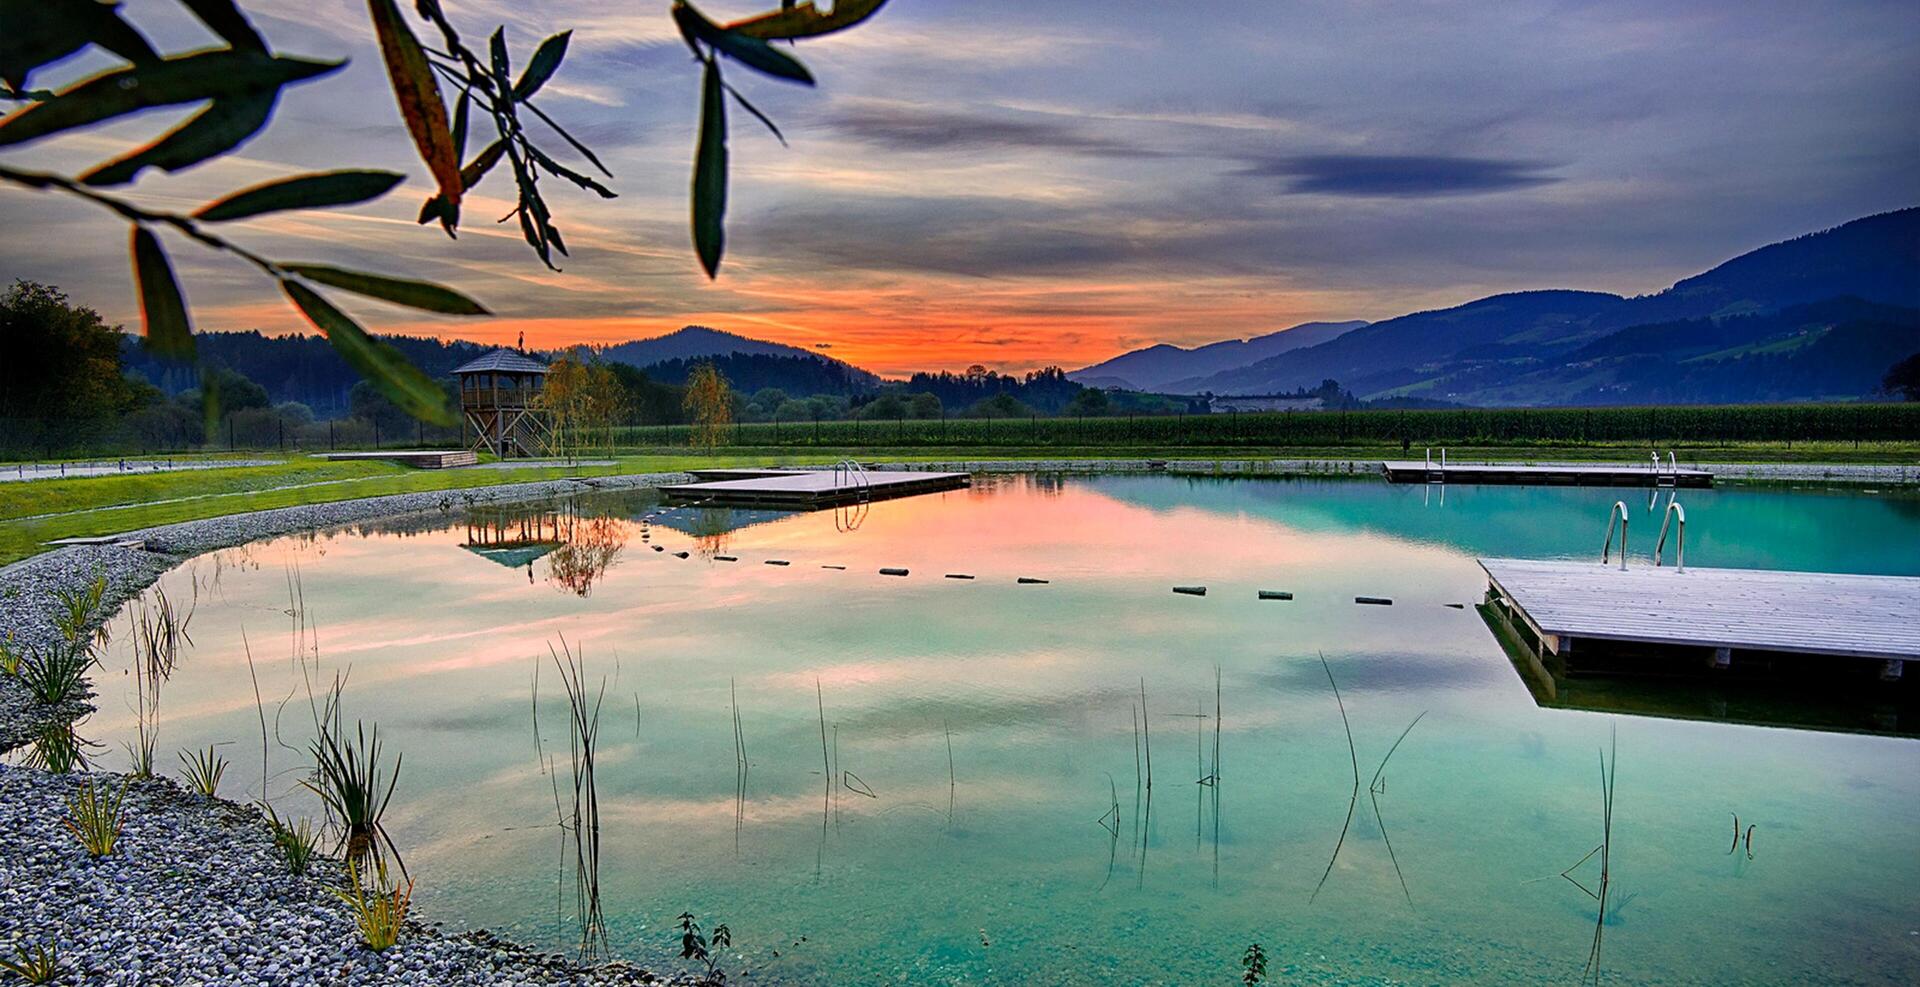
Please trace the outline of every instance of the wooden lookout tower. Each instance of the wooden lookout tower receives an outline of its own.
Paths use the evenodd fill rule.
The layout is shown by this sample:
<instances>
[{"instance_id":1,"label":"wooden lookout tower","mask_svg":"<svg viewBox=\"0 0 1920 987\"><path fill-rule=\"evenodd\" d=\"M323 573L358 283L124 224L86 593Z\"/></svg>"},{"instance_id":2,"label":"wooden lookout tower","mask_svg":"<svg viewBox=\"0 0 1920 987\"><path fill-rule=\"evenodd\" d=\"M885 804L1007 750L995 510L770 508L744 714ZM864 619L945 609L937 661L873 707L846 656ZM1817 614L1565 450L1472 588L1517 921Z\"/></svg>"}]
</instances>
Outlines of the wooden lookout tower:
<instances>
[{"instance_id":1,"label":"wooden lookout tower","mask_svg":"<svg viewBox=\"0 0 1920 987\"><path fill-rule=\"evenodd\" d=\"M459 384L463 417L474 433L468 448L478 451L483 448L500 457L546 455L553 431L541 401L548 367L516 351L502 347L453 370Z\"/></svg>"}]
</instances>

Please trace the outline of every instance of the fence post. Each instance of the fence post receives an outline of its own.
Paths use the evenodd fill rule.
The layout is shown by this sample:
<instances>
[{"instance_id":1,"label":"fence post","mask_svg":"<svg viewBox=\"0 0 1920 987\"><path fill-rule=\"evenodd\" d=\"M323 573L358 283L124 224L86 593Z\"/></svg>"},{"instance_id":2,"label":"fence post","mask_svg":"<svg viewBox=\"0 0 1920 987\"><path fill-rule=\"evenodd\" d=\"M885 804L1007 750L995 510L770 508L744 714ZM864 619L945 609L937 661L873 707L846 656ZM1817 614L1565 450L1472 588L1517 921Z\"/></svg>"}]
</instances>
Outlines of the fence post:
<instances>
[{"instance_id":1,"label":"fence post","mask_svg":"<svg viewBox=\"0 0 1920 987\"><path fill-rule=\"evenodd\" d=\"M328 422L329 432L329 450L333 452L336 448L335 433L336 421L330 418Z\"/></svg>"},{"instance_id":2,"label":"fence post","mask_svg":"<svg viewBox=\"0 0 1920 987\"><path fill-rule=\"evenodd\" d=\"M285 452L285 420L282 418L278 420L278 438L279 448L281 452Z\"/></svg>"},{"instance_id":3,"label":"fence post","mask_svg":"<svg viewBox=\"0 0 1920 987\"><path fill-rule=\"evenodd\" d=\"M380 438L377 418L370 418L372 424L374 441L374 447L376 450L380 448Z\"/></svg>"},{"instance_id":4,"label":"fence post","mask_svg":"<svg viewBox=\"0 0 1920 987\"><path fill-rule=\"evenodd\" d=\"M230 412L227 417L227 421L229 436L229 451L235 451L235 436L233 416Z\"/></svg>"}]
</instances>

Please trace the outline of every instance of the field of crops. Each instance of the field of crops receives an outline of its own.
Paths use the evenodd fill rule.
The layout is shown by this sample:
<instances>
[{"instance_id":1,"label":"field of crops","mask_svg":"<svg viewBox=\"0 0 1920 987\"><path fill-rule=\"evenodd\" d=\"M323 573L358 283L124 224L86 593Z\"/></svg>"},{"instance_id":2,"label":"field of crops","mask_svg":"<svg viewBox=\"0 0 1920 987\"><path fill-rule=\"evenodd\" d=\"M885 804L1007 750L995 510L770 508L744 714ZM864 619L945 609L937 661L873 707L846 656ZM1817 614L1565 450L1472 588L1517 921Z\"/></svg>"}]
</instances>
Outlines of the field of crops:
<instances>
[{"instance_id":1,"label":"field of crops","mask_svg":"<svg viewBox=\"0 0 1920 987\"><path fill-rule=\"evenodd\" d=\"M1920 440L1920 403L1753 406L1695 406L1623 408L1492 409L1424 411L1294 412L1135 417L788 422L742 424L731 427L730 444L755 447L994 447L998 446L1267 448L1402 445L1542 446L1547 445L1645 444L1650 447L1726 442L1908 442ZM683 426L625 426L615 429L614 445L627 448L687 445L691 432Z\"/></svg>"}]
</instances>

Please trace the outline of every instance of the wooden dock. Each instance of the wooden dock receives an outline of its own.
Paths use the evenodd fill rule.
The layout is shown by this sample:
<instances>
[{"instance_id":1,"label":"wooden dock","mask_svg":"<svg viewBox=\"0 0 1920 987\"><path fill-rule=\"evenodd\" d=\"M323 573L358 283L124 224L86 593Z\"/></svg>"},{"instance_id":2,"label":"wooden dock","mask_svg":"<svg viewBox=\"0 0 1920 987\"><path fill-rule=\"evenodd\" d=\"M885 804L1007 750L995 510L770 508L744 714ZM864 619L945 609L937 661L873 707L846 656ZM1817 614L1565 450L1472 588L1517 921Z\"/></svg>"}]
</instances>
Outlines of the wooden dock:
<instances>
[{"instance_id":1,"label":"wooden dock","mask_svg":"<svg viewBox=\"0 0 1920 987\"><path fill-rule=\"evenodd\" d=\"M859 473L832 470L780 471L769 470L760 475L665 486L659 488L669 501L681 503L697 502L723 506L773 507L806 510L895 498L967 487L970 483L969 473L902 471L863 471Z\"/></svg>"},{"instance_id":2,"label":"wooden dock","mask_svg":"<svg viewBox=\"0 0 1920 987\"><path fill-rule=\"evenodd\" d=\"M1689 656L1710 668L1727 669L1749 661L1769 667L1818 660L1821 665L1878 666L1881 679L1900 679L1905 661L1920 659L1920 578L1763 570L1639 566L1625 570L1596 562L1483 559L1479 563L1490 579L1489 603L1507 617L1542 657L1555 656L1574 668L1593 659L1605 665L1619 658L1643 670L1666 671L1685 668Z\"/></svg>"},{"instance_id":3,"label":"wooden dock","mask_svg":"<svg viewBox=\"0 0 1920 987\"><path fill-rule=\"evenodd\" d=\"M341 452L317 454L319 458L331 461L372 460L396 462L417 468L430 469L448 468L474 465L478 462L476 453L470 450L393 450L369 452Z\"/></svg>"},{"instance_id":4,"label":"wooden dock","mask_svg":"<svg viewBox=\"0 0 1920 987\"><path fill-rule=\"evenodd\" d=\"M1712 487L1714 474L1704 470L1662 467L1657 472L1650 465L1604 464L1473 464L1414 461L1385 461L1380 465L1387 479L1394 483L1466 483L1576 486Z\"/></svg>"}]
</instances>

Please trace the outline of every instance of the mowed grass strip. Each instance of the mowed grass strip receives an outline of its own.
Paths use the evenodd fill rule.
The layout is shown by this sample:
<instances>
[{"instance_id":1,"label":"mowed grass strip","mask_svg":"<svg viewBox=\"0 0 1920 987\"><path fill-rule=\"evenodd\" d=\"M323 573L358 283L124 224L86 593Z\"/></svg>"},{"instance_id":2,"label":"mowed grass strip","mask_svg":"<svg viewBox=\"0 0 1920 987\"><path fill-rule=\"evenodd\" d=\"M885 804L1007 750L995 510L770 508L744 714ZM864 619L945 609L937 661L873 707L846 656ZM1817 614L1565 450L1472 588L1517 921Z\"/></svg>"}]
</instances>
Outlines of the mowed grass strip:
<instances>
[{"instance_id":1,"label":"mowed grass strip","mask_svg":"<svg viewBox=\"0 0 1920 987\"><path fill-rule=\"evenodd\" d=\"M331 462L296 453L277 464L0 483L0 565L39 553L51 539L107 535L159 525L246 512L393 494L459 489L578 476L601 476L737 466L820 464L852 457L865 461L910 462L1018 460L1081 461L1108 459L1157 459L1226 462L1245 460L1357 461L1362 472L1379 460L1403 458L1398 444L1280 448L1125 446L886 447L727 447L708 455L672 447L622 451L611 466L480 468L419 470L384 461ZM1752 442L1675 447L1682 462L1911 464L1920 459L1920 443ZM1547 461L1640 462L1648 450L1626 444L1448 447L1450 462L1530 462ZM1420 457L1424 448L1415 445L1408 454ZM229 456L173 458L220 460Z\"/></svg>"}]
</instances>

